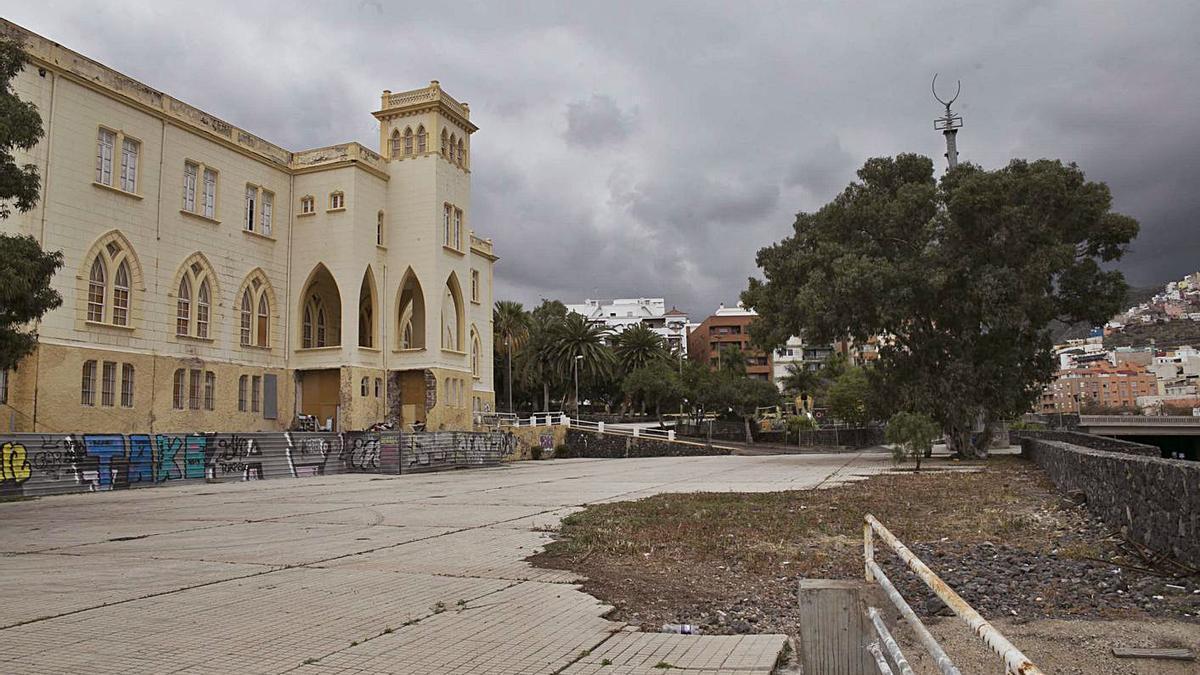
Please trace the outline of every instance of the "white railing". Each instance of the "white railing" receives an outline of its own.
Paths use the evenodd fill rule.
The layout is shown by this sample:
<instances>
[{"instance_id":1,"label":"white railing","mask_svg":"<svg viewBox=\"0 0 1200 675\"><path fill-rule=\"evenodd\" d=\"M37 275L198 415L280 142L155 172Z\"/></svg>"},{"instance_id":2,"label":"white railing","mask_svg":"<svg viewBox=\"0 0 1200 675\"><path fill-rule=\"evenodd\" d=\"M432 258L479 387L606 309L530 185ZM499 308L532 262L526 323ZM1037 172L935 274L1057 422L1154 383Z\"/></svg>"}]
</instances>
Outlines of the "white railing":
<instances>
[{"instance_id":1,"label":"white railing","mask_svg":"<svg viewBox=\"0 0 1200 675\"><path fill-rule=\"evenodd\" d=\"M1200 417L1192 416L1108 415L1080 415L1079 425L1083 427L1092 426L1186 426L1200 425Z\"/></svg>"},{"instance_id":2,"label":"white railing","mask_svg":"<svg viewBox=\"0 0 1200 675\"><path fill-rule=\"evenodd\" d=\"M881 540L958 616L964 620L989 648L1004 660L1007 673L1014 675L1041 675L1041 671L1021 652L929 568L875 518L868 513L863 524L865 572L867 582L877 582L913 629L922 645L927 649L943 675L960 675L960 671L956 668L937 642L875 561L874 556L874 535L878 534ZM912 673L911 668L883 623L876 608L872 607L866 611L879 637L901 673ZM867 648L875 659L880 673L891 673L877 643L871 643Z\"/></svg>"},{"instance_id":3,"label":"white railing","mask_svg":"<svg viewBox=\"0 0 1200 675\"><path fill-rule=\"evenodd\" d=\"M611 424L571 418L561 411L555 412L537 412L526 418L520 418L514 415L502 416L500 414L494 415L498 426L514 428L544 426L563 426L596 433L662 440L674 442L676 438L675 429L663 429L615 426Z\"/></svg>"}]
</instances>

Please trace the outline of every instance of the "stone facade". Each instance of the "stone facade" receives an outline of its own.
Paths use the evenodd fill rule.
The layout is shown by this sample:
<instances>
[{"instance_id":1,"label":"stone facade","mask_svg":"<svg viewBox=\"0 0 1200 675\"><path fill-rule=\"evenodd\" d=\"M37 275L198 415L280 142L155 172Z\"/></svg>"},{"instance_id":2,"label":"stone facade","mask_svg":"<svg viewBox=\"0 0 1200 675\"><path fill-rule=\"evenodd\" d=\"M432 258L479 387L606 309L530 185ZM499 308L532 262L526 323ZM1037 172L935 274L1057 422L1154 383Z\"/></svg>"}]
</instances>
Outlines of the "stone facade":
<instances>
[{"instance_id":1,"label":"stone facade","mask_svg":"<svg viewBox=\"0 0 1200 675\"><path fill-rule=\"evenodd\" d=\"M1200 463L1097 450L1062 442L1027 437L1021 440L1022 453L1040 466L1061 491L1081 491L1085 495L1088 510L1121 533L1128 539L1192 565L1200 565Z\"/></svg>"},{"instance_id":2,"label":"stone facade","mask_svg":"<svg viewBox=\"0 0 1200 675\"><path fill-rule=\"evenodd\" d=\"M473 233L471 215L470 109L444 92L439 83L397 94L385 90L375 113L381 135L378 152L353 142L293 153L2 19L0 34L22 41L30 62L12 83L18 96L37 105L46 134L42 141L15 161L36 165L43 180L36 208L0 221L0 231L34 236L45 249L63 251L65 264L53 282L65 302L37 325L41 346L8 375L8 399L0 402L0 423L8 430L50 432L83 427L107 432L272 431L289 428L298 414L312 415L335 430L363 429L384 419L435 430L469 429L473 411L494 408L491 313L494 254L492 242Z\"/></svg>"}]
</instances>

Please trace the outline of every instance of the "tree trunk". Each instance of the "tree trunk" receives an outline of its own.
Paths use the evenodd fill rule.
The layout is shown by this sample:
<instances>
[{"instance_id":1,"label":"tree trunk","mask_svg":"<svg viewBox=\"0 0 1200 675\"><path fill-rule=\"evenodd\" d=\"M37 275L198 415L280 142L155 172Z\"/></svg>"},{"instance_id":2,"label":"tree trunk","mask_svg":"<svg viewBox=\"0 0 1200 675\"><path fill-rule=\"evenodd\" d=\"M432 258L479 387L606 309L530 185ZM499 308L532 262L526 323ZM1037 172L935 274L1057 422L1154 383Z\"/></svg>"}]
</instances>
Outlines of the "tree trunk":
<instances>
[{"instance_id":1,"label":"tree trunk","mask_svg":"<svg viewBox=\"0 0 1200 675\"><path fill-rule=\"evenodd\" d=\"M744 416L744 423L746 439L746 444L753 444L753 438L749 416Z\"/></svg>"},{"instance_id":2,"label":"tree trunk","mask_svg":"<svg viewBox=\"0 0 1200 675\"><path fill-rule=\"evenodd\" d=\"M549 383L545 381L543 383L544 411L549 412L550 408L550 404Z\"/></svg>"}]
</instances>

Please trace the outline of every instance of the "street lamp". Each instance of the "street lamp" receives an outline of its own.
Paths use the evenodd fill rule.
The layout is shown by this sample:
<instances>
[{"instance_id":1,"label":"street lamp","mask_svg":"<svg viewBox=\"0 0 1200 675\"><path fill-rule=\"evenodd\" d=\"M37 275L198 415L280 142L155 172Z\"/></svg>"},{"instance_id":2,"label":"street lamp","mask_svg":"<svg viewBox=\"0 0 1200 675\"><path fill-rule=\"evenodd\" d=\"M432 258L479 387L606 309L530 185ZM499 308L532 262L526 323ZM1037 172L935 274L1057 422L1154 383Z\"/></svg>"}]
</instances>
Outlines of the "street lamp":
<instances>
[{"instance_id":1,"label":"street lamp","mask_svg":"<svg viewBox=\"0 0 1200 675\"><path fill-rule=\"evenodd\" d=\"M574 371L575 399L575 417L579 418L579 409L580 405L579 398L579 388L578 369L580 361L584 358L581 354L575 356L573 361Z\"/></svg>"}]
</instances>

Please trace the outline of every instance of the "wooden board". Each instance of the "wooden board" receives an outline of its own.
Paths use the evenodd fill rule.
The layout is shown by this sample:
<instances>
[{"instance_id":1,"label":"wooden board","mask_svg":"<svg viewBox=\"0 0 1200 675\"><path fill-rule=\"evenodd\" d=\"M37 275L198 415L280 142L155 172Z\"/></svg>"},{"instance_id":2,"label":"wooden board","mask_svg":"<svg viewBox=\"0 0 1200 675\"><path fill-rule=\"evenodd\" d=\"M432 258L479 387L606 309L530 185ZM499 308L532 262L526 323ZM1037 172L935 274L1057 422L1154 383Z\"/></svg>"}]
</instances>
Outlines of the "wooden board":
<instances>
[{"instance_id":1,"label":"wooden board","mask_svg":"<svg viewBox=\"0 0 1200 675\"><path fill-rule=\"evenodd\" d=\"M1140 648L1112 647L1113 655L1120 658L1147 658L1181 660L1194 660L1195 657L1191 650L1182 648Z\"/></svg>"}]
</instances>

